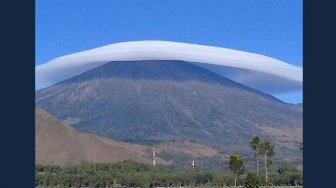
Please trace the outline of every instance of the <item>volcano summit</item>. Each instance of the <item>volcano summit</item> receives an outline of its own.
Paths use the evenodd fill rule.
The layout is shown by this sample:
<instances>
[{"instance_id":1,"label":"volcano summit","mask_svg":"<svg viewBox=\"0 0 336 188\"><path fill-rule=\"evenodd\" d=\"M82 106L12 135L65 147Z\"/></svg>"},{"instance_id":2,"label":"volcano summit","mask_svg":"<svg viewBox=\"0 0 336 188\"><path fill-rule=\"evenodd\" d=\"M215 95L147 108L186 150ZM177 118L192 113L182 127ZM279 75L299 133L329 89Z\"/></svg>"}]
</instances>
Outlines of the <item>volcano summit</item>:
<instances>
[{"instance_id":1,"label":"volcano summit","mask_svg":"<svg viewBox=\"0 0 336 188\"><path fill-rule=\"evenodd\" d=\"M39 89L47 87L56 83L74 76L112 61L131 61L154 60L172 60L192 62L206 68L234 81L264 92L271 94L277 94L290 91L300 91L302 88L302 69L273 58L258 54L224 48L176 42L162 41L133 41L131 42L122 42L64 56L53 60L45 64L37 66L36 71L36 88Z\"/></svg>"}]
</instances>

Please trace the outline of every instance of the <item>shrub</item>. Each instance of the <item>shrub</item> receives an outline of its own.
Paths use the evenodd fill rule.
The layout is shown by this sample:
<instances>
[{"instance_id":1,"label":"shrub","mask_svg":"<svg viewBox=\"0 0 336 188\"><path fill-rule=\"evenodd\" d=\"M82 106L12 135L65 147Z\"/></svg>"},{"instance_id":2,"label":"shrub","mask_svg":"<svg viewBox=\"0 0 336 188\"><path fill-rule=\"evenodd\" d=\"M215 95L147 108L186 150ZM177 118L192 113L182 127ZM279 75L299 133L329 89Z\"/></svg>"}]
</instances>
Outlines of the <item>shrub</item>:
<instances>
[{"instance_id":1,"label":"shrub","mask_svg":"<svg viewBox=\"0 0 336 188\"><path fill-rule=\"evenodd\" d=\"M253 173L249 173L246 178L244 187L247 188L259 188L259 178L254 174Z\"/></svg>"}]
</instances>

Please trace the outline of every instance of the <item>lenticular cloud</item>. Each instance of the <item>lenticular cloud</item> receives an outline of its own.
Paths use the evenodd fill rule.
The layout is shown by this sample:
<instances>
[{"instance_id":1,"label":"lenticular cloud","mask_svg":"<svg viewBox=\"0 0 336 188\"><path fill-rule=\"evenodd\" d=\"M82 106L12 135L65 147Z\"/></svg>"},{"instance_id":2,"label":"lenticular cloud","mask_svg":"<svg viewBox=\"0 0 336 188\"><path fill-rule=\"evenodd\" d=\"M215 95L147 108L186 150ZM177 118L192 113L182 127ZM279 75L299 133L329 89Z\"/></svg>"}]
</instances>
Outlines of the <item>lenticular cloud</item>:
<instances>
[{"instance_id":1,"label":"lenticular cloud","mask_svg":"<svg viewBox=\"0 0 336 188\"><path fill-rule=\"evenodd\" d=\"M210 70L237 82L267 93L272 94L277 94L302 90L302 68L297 67L273 58L258 54L245 52L231 49L210 46L164 41L134 41L132 42L121 42L60 57L49 62L36 67L36 89L44 88L104 64L111 61L128 61L151 60L176 60L187 61Z\"/></svg>"}]
</instances>

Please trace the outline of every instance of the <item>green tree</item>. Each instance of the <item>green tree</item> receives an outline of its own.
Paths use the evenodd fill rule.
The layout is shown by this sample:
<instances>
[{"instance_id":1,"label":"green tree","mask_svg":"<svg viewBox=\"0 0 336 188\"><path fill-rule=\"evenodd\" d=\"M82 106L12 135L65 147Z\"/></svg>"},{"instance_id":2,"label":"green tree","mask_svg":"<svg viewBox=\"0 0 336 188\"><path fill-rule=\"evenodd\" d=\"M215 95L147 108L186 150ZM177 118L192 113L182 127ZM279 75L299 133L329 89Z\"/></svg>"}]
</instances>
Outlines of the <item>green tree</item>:
<instances>
[{"instance_id":1,"label":"green tree","mask_svg":"<svg viewBox=\"0 0 336 188\"><path fill-rule=\"evenodd\" d=\"M245 181L244 187L247 188L259 188L259 180L258 176L252 173L248 173L248 174Z\"/></svg>"},{"instance_id":2,"label":"green tree","mask_svg":"<svg viewBox=\"0 0 336 188\"><path fill-rule=\"evenodd\" d=\"M302 170L298 170L295 166L289 163L286 163L281 165L277 172L278 172L277 177L278 175L278 184L283 184L290 185L294 186L298 184L302 185L303 183L303 181Z\"/></svg>"},{"instance_id":3,"label":"green tree","mask_svg":"<svg viewBox=\"0 0 336 188\"><path fill-rule=\"evenodd\" d=\"M238 176L242 174L244 170L244 163L242 157L238 154L231 154L229 160L229 166L231 171L233 172L234 176L234 180L235 188L236 188L237 180Z\"/></svg>"},{"instance_id":4,"label":"green tree","mask_svg":"<svg viewBox=\"0 0 336 188\"><path fill-rule=\"evenodd\" d=\"M252 140L249 145L250 145L251 149L254 151L254 155L256 162L256 170L258 177L259 175L259 165L260 149L260 144L261 146L260 140L258 136L254 136Z\"/></svg>"},{"instance_id":5,"label":"green tree","mask_svg":"<svg viewBox=\"0 0 336 188\"><path fill-rule=\"evenodd\" d=\"M266 184L268 184L268 170L272 169L271 168L272 163L271 158L272 157L275 155L274 146L273 147L267 139L266 141L262 142L260 148L260 154L263 155L264 159L264 163L265 177Z\"/></svg>"},{"instance_id":6,"label":"green tree","mask_svg":"<svg viewBox=\"0 0 336 188\"><path fill-rule=\"evenodd\" d=\"M303 150L303 143L302 141L299 145L299 148L302 152Z\"/></svg>"}]
</instances>

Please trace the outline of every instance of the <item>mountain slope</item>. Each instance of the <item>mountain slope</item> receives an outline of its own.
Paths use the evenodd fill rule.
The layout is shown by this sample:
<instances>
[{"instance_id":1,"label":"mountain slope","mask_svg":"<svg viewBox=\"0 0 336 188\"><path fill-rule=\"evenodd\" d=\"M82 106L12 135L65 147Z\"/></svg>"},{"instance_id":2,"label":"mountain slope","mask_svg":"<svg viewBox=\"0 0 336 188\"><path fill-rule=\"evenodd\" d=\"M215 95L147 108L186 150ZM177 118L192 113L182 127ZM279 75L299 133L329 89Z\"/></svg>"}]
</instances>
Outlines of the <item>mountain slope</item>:
<instances>
[{"instance_id":1,"label":"mountain slope","mask_svg":"<svg viewBox=\"0 0 336 188\"><path fill-rule=\"evenodd\" d=\"M36 139L36 163L39 164L68 165L72 165L77 164L83 161L88 162L115 162L129 159L141 162L150 163L151 159L147 157L146 150L147 148L138 145L123 143L91 134L77 131L70 126L62 123L41 109L36 109L36 125L35 129ZM165 162L159 159L159 162L163 163Z\"/></svg>"},{"instance_id":2,"label":"mountain slope","mask_svg":"<svg viewBox=\"0 0 336 188\"><path fill-rule=\"evenodd\" d=\"M138 143L159 142L170 140L192 140L215 148L223 152L240 152L244 154L250 154L248 143L253 135L258 135L263 138L268 137L276 146L278 157L297 160L301 158L301 154L296 145L302 141L302 110L296 106L284 103L275 98L232 81L205 69L192 64L180 61L135 61L133 62L111 62L37 92L36 97L36 105L44 109L59 119L69 123L77 129L86 131L123 141Z\"/></svg>"}]
</instances>

